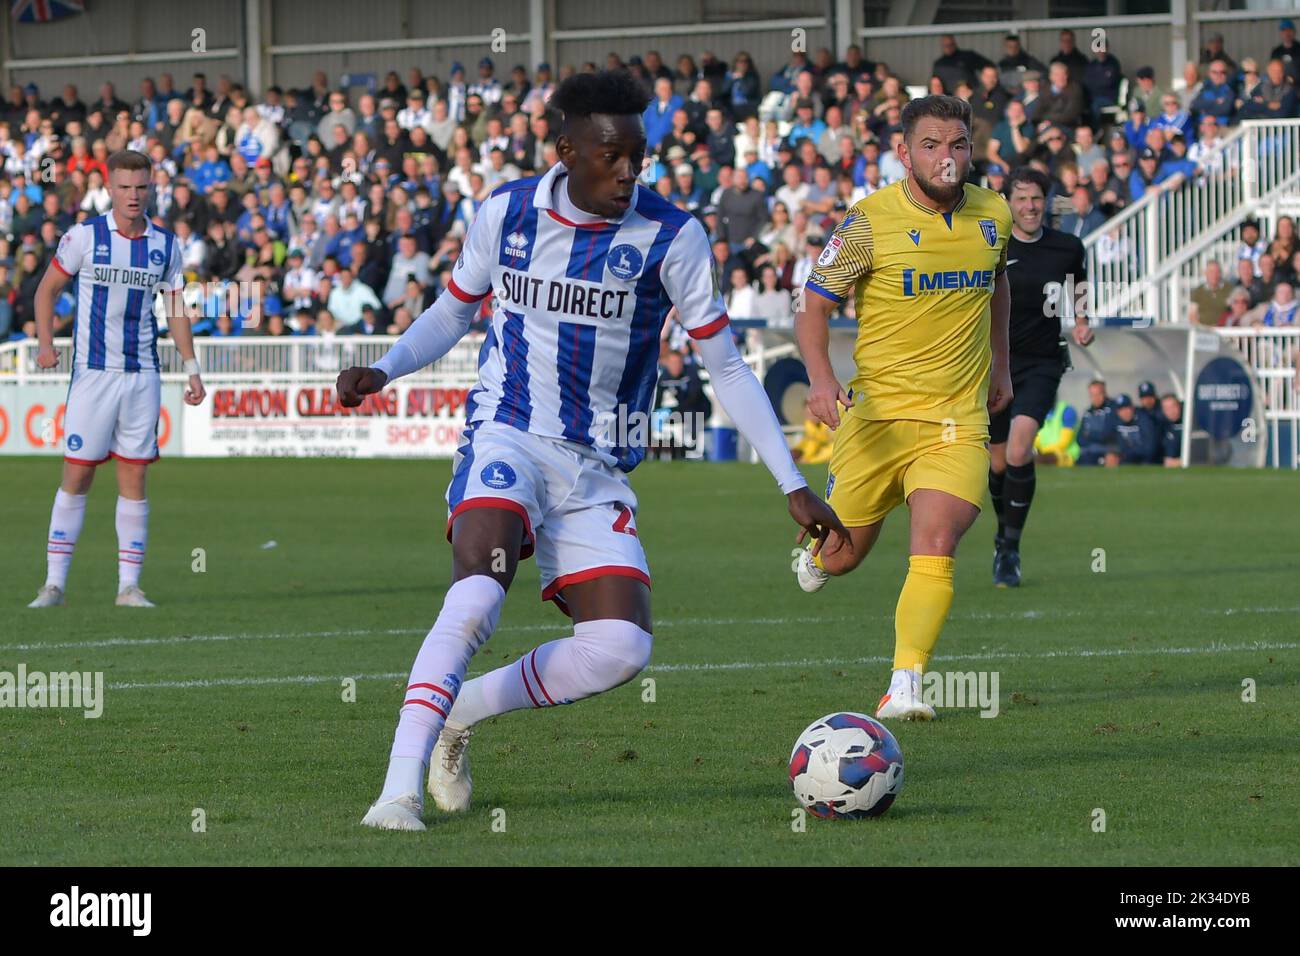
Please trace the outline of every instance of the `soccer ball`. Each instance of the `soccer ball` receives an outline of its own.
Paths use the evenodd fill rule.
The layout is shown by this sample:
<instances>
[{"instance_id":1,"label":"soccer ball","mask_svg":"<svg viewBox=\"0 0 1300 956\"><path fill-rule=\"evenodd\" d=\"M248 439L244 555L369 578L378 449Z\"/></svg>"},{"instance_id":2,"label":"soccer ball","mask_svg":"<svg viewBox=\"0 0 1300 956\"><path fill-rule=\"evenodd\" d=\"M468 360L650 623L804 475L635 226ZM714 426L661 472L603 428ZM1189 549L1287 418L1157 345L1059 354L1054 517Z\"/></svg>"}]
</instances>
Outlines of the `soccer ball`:
<instances>
[{"instance_id":1,"label":"soccer ball","mask_svg":"<svg viewBox=\"0 0 1300 956\"><path fill-rule=\"evenodd\" d=\"M789 774L795 796L806 810L821 818L850 819L879 816L891 806L903 786L903 756L897 741L887 728L872 718L858 713L842 712L828 715L812 723L798 738L790 755Z\"/></svg>"}]
</instances>

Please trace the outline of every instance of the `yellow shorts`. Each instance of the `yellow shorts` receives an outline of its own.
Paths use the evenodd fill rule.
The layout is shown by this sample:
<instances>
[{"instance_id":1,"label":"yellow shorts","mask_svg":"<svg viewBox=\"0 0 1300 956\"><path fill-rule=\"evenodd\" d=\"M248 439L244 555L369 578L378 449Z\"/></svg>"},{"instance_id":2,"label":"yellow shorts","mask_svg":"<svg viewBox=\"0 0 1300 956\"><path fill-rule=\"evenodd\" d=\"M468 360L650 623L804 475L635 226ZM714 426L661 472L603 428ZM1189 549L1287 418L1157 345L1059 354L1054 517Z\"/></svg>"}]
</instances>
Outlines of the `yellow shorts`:
<instances>
[{"instance_id":1,"label":"yellow shorts","mask_svg":"<svg viewBox=\"0 0 1300 956\"><path fill-rule=\"evenodd\" d=\"M982 507L988 484L989 459L987 425L956 425L914 420L868 420L845 414L837 431L829 471L826 499L846 526L863 526L877 523L919 488L942 491Z\"/></svg>"}]
</instances>

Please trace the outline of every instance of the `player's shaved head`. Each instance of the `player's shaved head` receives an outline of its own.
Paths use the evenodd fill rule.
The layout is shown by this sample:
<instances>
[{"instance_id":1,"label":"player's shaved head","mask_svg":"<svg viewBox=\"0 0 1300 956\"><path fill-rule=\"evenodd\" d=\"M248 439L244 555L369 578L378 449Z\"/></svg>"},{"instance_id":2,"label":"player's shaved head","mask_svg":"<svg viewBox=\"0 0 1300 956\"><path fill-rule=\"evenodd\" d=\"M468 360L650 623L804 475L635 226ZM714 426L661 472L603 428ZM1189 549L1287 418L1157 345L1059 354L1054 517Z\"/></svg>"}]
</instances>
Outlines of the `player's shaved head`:
<instances>
[{"instance_id":1,"label":"player's shaved head","mask_svg":"<svg viewBox=\"0 0 1300 956\"><path fill-rule=\"evenodd\" d=\"M556 147L557 155L568 171L570 197L581 209L608 218L619 218L628 208L645 159L646 139L641 116L651 97L638 82L622 70L575 74L558 87L550 102L564 114Z\"/></svg>"}]
</instances>

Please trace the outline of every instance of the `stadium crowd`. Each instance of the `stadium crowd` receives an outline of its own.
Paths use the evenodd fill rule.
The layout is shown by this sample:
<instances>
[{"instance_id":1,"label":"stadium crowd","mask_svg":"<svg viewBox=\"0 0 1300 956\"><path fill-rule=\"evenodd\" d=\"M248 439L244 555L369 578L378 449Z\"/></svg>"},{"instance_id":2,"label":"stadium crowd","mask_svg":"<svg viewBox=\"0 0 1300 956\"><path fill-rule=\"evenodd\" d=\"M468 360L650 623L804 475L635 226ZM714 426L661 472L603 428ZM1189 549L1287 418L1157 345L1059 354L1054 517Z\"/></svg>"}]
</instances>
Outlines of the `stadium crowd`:
<instances>
[{"instance_id":1,"label":"stadium crowd","mask_svg":"<svg viewBox=\"0 0 1300 956\"><path fill-rule=\"evenodd\" d=\"M230 76L193 75L183 91L169 73L142 79L131 103L106 82L88 104L70 84L46 100L34 84L12 86L0 110L0 340L34 336L33 295L62 235L73 223L108 210L105 160L123 146L146 152L156 161L153 217L179 237L187 276L209 291L193 303L195 332L202 335L337 335L401 331L442 291L478 205L503 181L544 172L554 163L559 118L547 103L557 81L597 64L515 67L504 77L488 56L468 69L454 62L447 76L392 72L364 92L333 87L322 71L303 89L270 88L257 99ZM642 181L707 226L731 316L790 324L793 302L827 236L857 199L906 176L897 152L908 83L964 97L974 108L975 180L999 190L1012 167L1031 163L1052 177L1051 224L1080 236L1094 230L1150 189L1179 189L1214 171L1210 152L1229 127L1247 117L1296 117L1300 53L1292 21L1281 21L1279 43L1266 59L1235 58L1216 34L1184 72L1182 85L1161 89L1149 65L1127 72L1112 53L1081 51L1071 30L1061 30L1058 50L1043 62L1010 34L996 63L942 36L930 77L898 77L885 62L868 62L856 45L837 63L826 48L762 67L741 51L728 65L709 52L667 64L655 50L624 59L610 52L604 67L631 71L653 97L644 117L650 155ZM1235 263L1213 263L1192 299L1196 321L1282 325L1295 322L1295 283L1300 264L1293 221L1283 217L1272 237L1247 224ZM232 281L256 290L244 315L215 289ZM59 304L57 334L66 334L73 318L70 294ZM670 325L666 350L689 349L689 341Z\"/></svg>"}]
</instances>

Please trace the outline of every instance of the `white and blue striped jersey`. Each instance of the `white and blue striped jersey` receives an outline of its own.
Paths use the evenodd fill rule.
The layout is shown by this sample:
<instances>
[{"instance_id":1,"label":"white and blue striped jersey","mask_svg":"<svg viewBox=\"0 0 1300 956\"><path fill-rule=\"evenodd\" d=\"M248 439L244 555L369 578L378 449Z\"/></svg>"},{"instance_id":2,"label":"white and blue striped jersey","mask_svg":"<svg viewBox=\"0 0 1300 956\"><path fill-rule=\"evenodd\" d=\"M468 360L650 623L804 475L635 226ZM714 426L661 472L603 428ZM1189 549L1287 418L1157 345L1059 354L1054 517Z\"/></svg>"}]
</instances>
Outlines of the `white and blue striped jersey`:
<instances>
[{"instance_id":1,"label":"white and blue striped jersey","mask_svg":"<svg viewBox=\"0 0 1300 956\"><path fill-rule=\"evenodd\" d=\"M448 291L463 301L474 302L493 292L496 308L479 356L479 381L467 398L467 426L491 419L537 435L592 445L624 470L631 470L645 454L628 439L628 430L609 425L649 414L657 377L660 333L669 310L676 306L684 329L699 339L727 329L728 319L715 276L707 234L699 221L639 184L630 207L619 220L579 224L562 217L555 208L553 189L567 170L559 162L543 176L517 180L498 187L480 209L468 233L463 253L453 269Z\"/></svg>"},{"instance_id":2,"label":"white and blue striped jersey","mask_svg":"<svg viewBox=\"0 0 1300 956\"><path fill-rule=\"evenodd\" d=\"M159 370L156 342L158 332L154 309L156 293L163 288L178 288L182 280L181 254L174 234L146 220L146 231L135 239L118 231L111 211L72 226L62 238L53 261L55 266L75 280L76 305L73 367L128 372Z\"/></svg>"}]
</instances>

